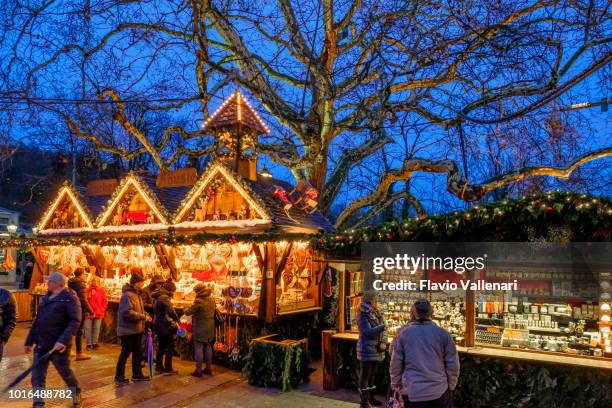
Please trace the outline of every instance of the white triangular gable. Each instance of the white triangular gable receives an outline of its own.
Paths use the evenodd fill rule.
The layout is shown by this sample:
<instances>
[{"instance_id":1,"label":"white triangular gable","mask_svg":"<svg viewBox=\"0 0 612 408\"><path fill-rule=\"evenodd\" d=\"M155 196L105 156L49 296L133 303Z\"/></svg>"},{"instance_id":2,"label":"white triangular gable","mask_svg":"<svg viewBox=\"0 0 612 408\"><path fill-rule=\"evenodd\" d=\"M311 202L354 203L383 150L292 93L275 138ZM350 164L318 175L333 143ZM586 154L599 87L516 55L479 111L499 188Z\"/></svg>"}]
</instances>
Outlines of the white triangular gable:
<instances>
[{"instance_id":1,"label":"white triangular gable","mask_svg":"<svg viewBox=\"0 0 612 408\"><path fill-rule=\"evenodd\" d=\"M158 202L140 180L140 179L133 174L129 174L126 178L122 180L106 208L99 217L97 223L98 227L110 226L123 227L123 225L119 225L114 219L117 215L117 206L125 195L132 190L136 191L144 201L154 217L154 222L146 222L143 224L159 224L168 225L168 218Z\"/></svg>"},{"instance_id":2,"label":"white triangular gable","mask_svg":"<svg viewBox=\"0 0 612 408\"><path fill-rule=\"evenodd\" d=\"M194 219L194 212L198 210L195 206L203 204L197 201L207 194L203 194L213 181L221 179L225 180L244 200L252 210L254 216L249 220L240 219L240 216L233 219L219 219L213 220L217 227L226 224L239 224L241 220L244 226L248 226L250 220L253 224L261 223L267 223L270 219L263 205L255 198L251 192L246 189L233 173L220 163L215 163L204 173L176 212L174 219L175 224L186 222L207 222L206 217L198 217L197 212ZM192 219L188 219L190 215Z\"/></svg>"},{"instance_id":3,"label":"white triangular gable","mask_svg":"<svg viewBox=\"0 0 612 408\"><path fill-rule=\"evenodd\" d=\"M77 229L85 227L89 228L93 228L93 224L89 214L77 198L76 192L72 189L70 185L66 183L61 188L57 196L45 214L38 227L38 231L51 230L64 230ZM59 212L64 203L68 203L69 207L60 214ZM73 214L70 214L70 206L74 206Z\"/></svg>"}]
</instances>

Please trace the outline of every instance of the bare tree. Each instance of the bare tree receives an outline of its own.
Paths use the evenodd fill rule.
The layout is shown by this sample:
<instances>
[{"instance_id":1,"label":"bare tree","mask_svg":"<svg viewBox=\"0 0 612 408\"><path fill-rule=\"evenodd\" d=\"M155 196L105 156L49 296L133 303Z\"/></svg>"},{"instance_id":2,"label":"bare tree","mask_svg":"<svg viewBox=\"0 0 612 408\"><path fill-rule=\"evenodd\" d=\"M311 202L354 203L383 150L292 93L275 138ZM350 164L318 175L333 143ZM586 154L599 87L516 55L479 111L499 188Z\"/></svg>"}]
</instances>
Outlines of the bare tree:
<instances>
[{"instance_id":1,"label":"bare tree","mask_svg":"<svg viewBox=\"0 0 612 408\"><path fill-rule=\"evenodd\" d=\"M296 179L305 179L321 190L321 210L329 212L333 203L346 202L336 221L338 226L350 225L360 216L401 201L422 212L423 207L411 190L417 188L418 174L443 174L447 193L463 201L481 200L490 192L542 176L566 179L583 165L612 155L607 138L585 144L591 129L572 129L568 124L579 120L574 112L567 118L554 117L557 108L585 96L586 85L596 82L601 89L610 90L610 66L609 5L606 1L528 0L504 0L485 2L475 0L417 1L321 0L301 1L281 0L264 2L193 0L120 2L103 0L85 2L7 2L3 14L10 21L1 73L10 88L1 90L9 99L35 101L38 107L62 118L72 135L128 161L145 154L162 170L184 158L210 154L208 135L194 124L206 116L226 89L240 84L263 104L275 131L260 144L259 151L289 168ZM128 115L129 105L147 103L147 112L164 111L182 118L182 123L167 127L157 141ZM81 100L68 107L43 98L62 96L67 84L57 82L60 76L69 77L73 71L79 79L67 81L83 90ZM91 128L87 115L75 111L85 98L90 110L106 111L115 134L102 127ZM408 154L401 138L417 133L421 135ZM374 165L382 150L389 159L387 168ZM154 119L150 113L137 118L146 122ZM483 159L493 163L493 168L482 165ZM136 143L118 143L123 138Z\"/></svg>"}]
</instances>

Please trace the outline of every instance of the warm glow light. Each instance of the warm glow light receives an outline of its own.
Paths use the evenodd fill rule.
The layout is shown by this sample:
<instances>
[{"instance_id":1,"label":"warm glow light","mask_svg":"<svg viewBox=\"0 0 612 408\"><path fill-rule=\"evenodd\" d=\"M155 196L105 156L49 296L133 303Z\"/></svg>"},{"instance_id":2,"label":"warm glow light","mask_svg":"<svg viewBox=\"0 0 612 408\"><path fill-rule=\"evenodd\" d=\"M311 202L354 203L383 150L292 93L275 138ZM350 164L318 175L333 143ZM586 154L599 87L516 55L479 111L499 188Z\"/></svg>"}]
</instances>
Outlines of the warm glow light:
<instances>
[{"instance_id":1,"label":"warm glow light","mask_svg":"<svg viewBox=\"0 0 612 408\"><path fill-rule=\"evenodd\" d=\"M212 167L199 187L195 190L186 204L182 208L173 221L177 223L181 221L186 213L192 206L197 198L199 198L201 193L207 186L213 177L219 172L224 175L227 180L256 211L263 220L270 220L266 213L250 196L239 183L235 181L233 176L226 171L224 167L219 164L217 164Z\"/></svg>"},{"instance_id":2,"label":"warm glow light","mask_svg":"<svg viewBox=\"0 0 612 408\"><path fill-rule=\"evenodd\" d=\"M98 224L98 228L99 227L103 226L110 215L118 203L125 192L126 192L130 185L133 185L143 198L148 205L150 209L152 209L159 219L163 224L167 224L167 220L155 205L151 201L149 197L132 176L129 176L123 187L117 195L115 199L107 210L103 217Z\"/></svg>"},{"instance_id":3,"label":"warm glow light","mask_svg":"<svg viewBox=\"0 0 612 408\"><path fill-rule=\"evenodd\" d=\"M67 195L72 201L89 228L93 228L93 225L73 194L69 187L63 186L58 197L44 218L39 225L38 230L43 230L52 216L65 195Z\"/></svg>"},{"instance_id":4,"label":"warm glow light","mask_svg":"<svg viewBox=\"0 0 612 408\"><path fill-rule=\"evenodd\" d=\"M237 112L238 120L241 121L242 117L241 107L240 100L244 101L256 118L259 123L263 128L266 133L270 133L270 130L256 111L249 102L248 99L241 95L240 91L236 90L231 96L227 98L211 116L204 121L203 127L210 123L223 109L226 105L227 106L235 97L237 105Z\"/></svg>"}]
</instances>

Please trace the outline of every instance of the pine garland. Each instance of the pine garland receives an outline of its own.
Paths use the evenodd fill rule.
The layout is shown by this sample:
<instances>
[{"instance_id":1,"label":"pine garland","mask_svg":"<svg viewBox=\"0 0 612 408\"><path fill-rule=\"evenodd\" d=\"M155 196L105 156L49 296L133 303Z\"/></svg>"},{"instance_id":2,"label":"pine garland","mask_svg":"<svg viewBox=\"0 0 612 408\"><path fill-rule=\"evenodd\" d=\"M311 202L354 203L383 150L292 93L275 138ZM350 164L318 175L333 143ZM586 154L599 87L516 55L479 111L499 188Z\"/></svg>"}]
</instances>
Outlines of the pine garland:
<instances>
[{"instance_id":1,"label":"pine garland","mask_svg":"<svg viewBox=\"0 0 612 408\"><path fill-rule=\"evenodd\" d=\"M485 205L477 205L464 212L460 212L388 222L376 227L369 226L320 236L313 241L315 249L321 250L333 256L359 256L361 244L365 242L458 241L528 241L528 230L546 238L548 226L552 224L566 226L571 230L571 241L609 241L612 235L612 201L606 198L600 198L589 195L555 191L547 193L527 196L513 200L505 200Z\"/></svg>"}]
</instances>

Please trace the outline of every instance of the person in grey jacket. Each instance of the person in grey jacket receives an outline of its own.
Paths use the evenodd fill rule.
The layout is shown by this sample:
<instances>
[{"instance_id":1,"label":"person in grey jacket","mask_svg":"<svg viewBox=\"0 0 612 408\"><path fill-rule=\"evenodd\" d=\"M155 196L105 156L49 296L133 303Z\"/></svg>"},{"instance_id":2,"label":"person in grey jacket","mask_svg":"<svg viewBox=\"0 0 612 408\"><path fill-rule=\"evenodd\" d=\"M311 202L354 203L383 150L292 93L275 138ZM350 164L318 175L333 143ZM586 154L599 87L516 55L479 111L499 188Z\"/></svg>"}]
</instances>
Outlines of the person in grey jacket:
<instances>
[{"instance_id":1,"label":"person in grey jacket","mask_svg":"<svg viewBox=\"0 0 612 408\"><path fill-rule=\"evenodd\" d=\"M449 333L431 322L432 308L428 300L417 300L411 308L412 321L401 329L394 341L390 367L391 387L402 394L405 408L453 408L452 392L457 385L459 374L459 360L457 350Z\"/></svg>"},{"instance_id":2,"label":"person in grey jacket","mask_svg":"<svg viewBox=\"0 0 612 408\"><path fill-rule=\"evenodd\" d=\"M115 382L117 386L128 384L129 380L125 376L125 366L130 353L132 357L132 381L147 381L151 378L142 374L141 359L142 355L141 348L141 337L145 329L145 322L151 322L151 317L145 312L143 301L140 294L144 281L144 277L140 274L133 270L129 283L124 286L122 290L122 296L118 307L117 330L117 334L120 339L121 345L121 350L116 367Z\"/></svg>"},{"instance_id":3,"label":"person in grey jacket","mask_svg":"<svg viewBox=\"0 0 612 408\"><path fill-rule=\"evenodd\" d=\"M202 377L203 374L212 375L212 358L213 354L212 347L215 336L215 311L216 305L212 296L212 292L211 288L201 282L194 287L196 297L191 307L184 310L185 315L192 315L192 332L194 344L194 356L196 364L196 370L190 374L195 377ZM206 364L204 371L202 371L202 364L204 360Z\"/></svg>"},{"instance_id":4,"label":"person in grey jacket","mask_svg":"<svg viewBox=\"0 0 612 408\"><path fill-rule=\"evenodd\" d=\"M359 313L357 317L357 322L359 330L359 337L357 345L357 358L360 362L359 379L358 384L361 402L360 403L360 408L368 408L373 405L378 406L383 404L374 398L375 387L373 374L377 364L384 360L387 341L384 318L378 310L375 292L365 292L362 297L362 301L359 307Z\"/></svg>"}]
</instances>

